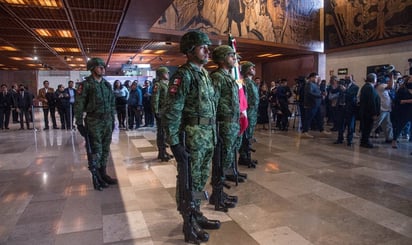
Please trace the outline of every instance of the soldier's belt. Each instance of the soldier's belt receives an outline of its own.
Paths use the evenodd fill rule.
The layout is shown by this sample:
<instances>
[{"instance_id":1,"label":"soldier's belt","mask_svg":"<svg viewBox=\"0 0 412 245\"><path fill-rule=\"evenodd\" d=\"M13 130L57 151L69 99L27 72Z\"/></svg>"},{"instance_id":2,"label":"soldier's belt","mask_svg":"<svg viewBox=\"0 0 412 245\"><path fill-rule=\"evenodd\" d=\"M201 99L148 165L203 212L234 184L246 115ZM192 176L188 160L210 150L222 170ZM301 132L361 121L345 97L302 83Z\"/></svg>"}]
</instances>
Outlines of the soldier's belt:
<instances>
[{"instance_id":1,"label":"soldier's belt","mask_svg":"<svg viewBox=\"0 0 412 245\"><path fill-rule=\"evenodd\" d=\"M112 117L110 113L87 113L87 117L88 117L101 120L107 120L112 119Z\"/></svg>"},{"instance_id":2,"label":"soldier's belt","mask_svg":"<svg viewBox=\"0 0 412 245\"><path fill-rule=\"evenodd\" d=\"M239 122L239 118L234 116L225 116L223 117L218 117L217 121L220 122Z\"/></svg>"},{"instance_id":3,"label":"soldier's belt","mask_svg":"<svg viewBox=\"0 0 412 245\"><path fill-rule=\"evenodd\" d=\"M187 118L183 121L188 125L212 125L216 123L216 119L214 117L210 118L198 117L194 117L190 118Z\"/></svg>"}]
</instances>

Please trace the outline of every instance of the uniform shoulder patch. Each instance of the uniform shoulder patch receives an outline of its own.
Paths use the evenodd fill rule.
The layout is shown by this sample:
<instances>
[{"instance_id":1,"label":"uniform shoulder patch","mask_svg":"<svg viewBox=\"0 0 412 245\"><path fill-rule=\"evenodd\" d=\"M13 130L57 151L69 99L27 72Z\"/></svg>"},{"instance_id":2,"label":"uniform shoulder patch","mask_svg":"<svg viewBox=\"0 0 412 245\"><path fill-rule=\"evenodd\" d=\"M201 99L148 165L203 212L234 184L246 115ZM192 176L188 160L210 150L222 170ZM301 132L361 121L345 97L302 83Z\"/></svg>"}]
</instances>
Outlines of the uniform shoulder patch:
<instances>
[{"instance_id":1,"label":"uniform shoulder patch","mask_svg":"<svg viewBox=\"0 0 412 245\"><path fill-rule=\"evenodd\" d=\"M182 79L181 77L177 77L173 79L173 81L169 87L169 94L173 94L172 95L176 94L176 91L177 93L179 87L180 87Z\"/></svg>"}]
</instances>

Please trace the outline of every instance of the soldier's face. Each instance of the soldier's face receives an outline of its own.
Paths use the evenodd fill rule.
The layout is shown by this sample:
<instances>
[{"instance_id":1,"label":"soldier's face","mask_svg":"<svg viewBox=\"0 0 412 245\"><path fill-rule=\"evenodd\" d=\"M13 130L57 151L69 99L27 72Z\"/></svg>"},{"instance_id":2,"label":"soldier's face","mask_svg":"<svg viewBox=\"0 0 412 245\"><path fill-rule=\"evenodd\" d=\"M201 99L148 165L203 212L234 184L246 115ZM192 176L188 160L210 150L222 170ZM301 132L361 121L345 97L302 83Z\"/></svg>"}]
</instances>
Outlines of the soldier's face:
<instances>
[{"instance_id":1,"label":"soldier's face","mask_svg":"<svg viewBox=\"0 0 412 245\"><path fill-rule=\"evenodd\" d=\"M102 77L101 76L105 75L105 67L103 66L97 66L93 69L93 74L96 76Z\"/></svg>"},{"instance_id":2,"label":"soldier's face","mask_svg":"<svg viewBox=\"0 0 412 245\"><path fill-rule=\"evenodd\" d=\"M249 75L254 76L256 75L256 71L254 66L251 66L249 69L249 73L248 71Z\"/></svg>"},{"instance_id":3,"label":"soldier's face","mask_svg":"<svg viewBox=\"0 0 412 245\"><path fill-rule=\"evenodd\" d=\"M168 80L169 78L169 73L167 72L163 73L162 74L162 79L164 80Z\"/></svg>"},{"instance_id":4,"label":"soldier's face","mask_svg":"<svg viewBox=\"0 0 412 245\"><path fill-rule=\"evenodd\" d=\"M208 48L208 45L200 45L195 48L193 52L194 60L196 62L203 65L208 63L210 51Z\"/></svg>"},{"instance_id":5,"label":"soldier's face","mask_svg":"<svg viewBox=\"0 0 412 245\"><path fill-rule=\"evenodd\" d=\"M230 53L225 56L224 64L225 68L232 69L234 66L236 62L237 58L235 54L234 53Z\"/></svg>"}]
</instances>

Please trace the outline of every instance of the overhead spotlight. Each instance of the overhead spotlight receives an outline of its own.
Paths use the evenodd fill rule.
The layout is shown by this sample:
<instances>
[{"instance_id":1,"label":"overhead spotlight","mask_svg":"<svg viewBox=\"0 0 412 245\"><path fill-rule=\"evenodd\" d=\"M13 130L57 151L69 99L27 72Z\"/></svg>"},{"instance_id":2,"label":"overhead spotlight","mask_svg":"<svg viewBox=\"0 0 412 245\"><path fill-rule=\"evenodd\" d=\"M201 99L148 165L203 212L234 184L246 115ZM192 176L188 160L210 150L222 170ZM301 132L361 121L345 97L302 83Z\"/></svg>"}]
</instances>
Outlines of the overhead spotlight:
<instances>
[{"instance_id":1,"label":"overhead spotlight","mask_svg":"<svg viewBox=\"0 0 412 245\"><path fill-rule=\"evenodd\" d=\"M33 60L38 60L38 58L39 57L35 56L34 55Z\"/></svg>"}]
</instances>

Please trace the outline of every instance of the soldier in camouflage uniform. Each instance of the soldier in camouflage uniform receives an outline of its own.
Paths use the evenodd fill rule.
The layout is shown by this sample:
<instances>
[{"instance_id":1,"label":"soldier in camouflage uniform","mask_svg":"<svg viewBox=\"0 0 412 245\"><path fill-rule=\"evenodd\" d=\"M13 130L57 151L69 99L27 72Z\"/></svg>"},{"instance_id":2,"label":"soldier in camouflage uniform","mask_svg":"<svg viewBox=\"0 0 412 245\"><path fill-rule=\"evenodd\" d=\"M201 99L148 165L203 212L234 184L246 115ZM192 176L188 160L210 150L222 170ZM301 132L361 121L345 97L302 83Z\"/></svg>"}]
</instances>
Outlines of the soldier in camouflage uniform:
<instances>
[{"instance_id":1,"label":"soldier in camouflage uniform","mask_svg":"<svg viewBox=\"0 0 412 245\"><path fill-rule=\"evenodd\" d=\"M240 115L239 102L238 87L231 74L231 69L233 68L237 58L233 49L227 45L222 45L214 49L212 56L213 62L219 66L216 70L211 73L211 79L216 90L218 99L216 116L219 129L219 136L222 145L221 152L222 152L221 160L224 174L233 175L233 164L235 164L235 154L236 146L235 144L238 137L240 128L239 119ZM220 205L227 208L233 208L237 201L237 197L228 195L222 191L221 203ZM217 199L217 194L213 192L209 202L214 205ZM213 174L217 174L214 171Z\"/></svg>"},{"instance_id":2,"label":"soldier in camouflage uniform","mask_svg":"<svg viewBox=\"0 0 412 245\"><path fill-rule=\"evenodd\" d=\"M182 36L180 44L180 51L185 54L187 58L186 64L180 66L170 80L167 105L168 106L164 116L166 133L168 142L175 157L179 164L185 161L180 161L180 159L187 159L188 154L190 154L190 162L192 182L192 192L199 192L203 191L209 176L211 160L216 142L215 128L216 122L216 94L207 71L203 67L208 61L210 52L208 47L211 43L208 37L205 33L198 31L191 31ZM200 200L195 200L195 207L197 211L194 216L190 221L192 226L195 230L196 240L190 242L204 242L208 241L209 237L208 233L202 229L216 229L220 228L220 221L207 219L200 211ZM181 135L184 130L186 137L185 142L182 142ZM177 201L179 202L179 190L176 191ZM191 239L185 235L187 234L184 227L185 240ZM180 168L178 164L178 178L180 178ZM178 210L184 215L185 210Z\"/></svg>"},{"instance_id":3,"label":"soldier in camouflage uniform","mask_svg":"<svg viewBox=\"0 0 412 245\"><path fill-rule=\"evenodd\" d=\"M167 67L159 67L156 71L156 75L157 77L154 86L151 101L152 110L155 115L157 127L157 136L158 158L162 161L168 161L173 157L166 152L166 140L165 136L164 125L161 118L164 114L167 100L168 87L169 79L169 71Z\"/></svg>"},{"instance_id":4,"label":"soldier in camouflage uniform","mask_svg":"<svg viewBox=\"0 0 412 245\"><path fill-rule=\"evenodd\" d=\"M239 150L239 158L238 163L241 165L245 165L249 167L255 167L257 161L251 159L251 146L254 133L254 129L256 125L257 121L257 117L259 101L259 90L258 85L251 79L256 75L255 66L252 62L246 61L241 64L241 73L244 80L247 97L248 106L247 110L247 114L249 122L249 126L244 133L240 149Z\"/></svg>"},{"instance_id":5,"label":"soldier in camouflage uniform","mask_svg":"<svg viewBox=\"0 0 412 245\"><path fill-rule=\"evenodd\" d=\"M80 133L86 140L86 147L88 154L88 164L89 169L92 174L93 183L95 190L101 190L111 184L117 184L117 180L107 175L106 170L106 166L110 149L115 110L115 101L113 92L110 83L103 78L106 66L103 60L99 58L92 58L87 63L87 69L91 71L91 75L79 85L75 99L74 110L77 128ZM86 112L86 117L83 119L83 112Z\"/></svg>"}]
</instances>

